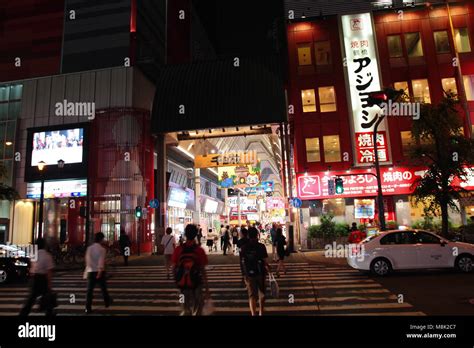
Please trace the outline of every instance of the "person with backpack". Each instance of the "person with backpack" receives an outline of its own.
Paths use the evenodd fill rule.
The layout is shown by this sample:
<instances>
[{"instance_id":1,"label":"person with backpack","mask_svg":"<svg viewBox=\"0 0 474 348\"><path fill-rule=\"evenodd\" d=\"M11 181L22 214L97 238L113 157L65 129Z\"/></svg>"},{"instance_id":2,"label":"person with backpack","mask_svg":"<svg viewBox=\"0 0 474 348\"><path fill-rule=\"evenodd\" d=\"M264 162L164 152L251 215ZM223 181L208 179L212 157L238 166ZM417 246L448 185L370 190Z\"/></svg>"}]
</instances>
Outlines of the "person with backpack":
<instances>
[{"instance_id":1,"label":"person with backpack","mask_svg":"<svg viewBox=\"0 0 474 348\"><path fill-rule=\"evenodd\" d=\"M242 256L241 251L243 246L249 241L248 234L248 230L243 225L240 231L241 238L237 241L237 247L239 251L239 257L240 263L239 261L242 277L242 286L246 287L245 282L245 274L242 263Z\"/></svg>"},{"instance_id":2,"label":"person with backpack","mask_svg":"<svg viewBox=\"0 0 474 348\"><path fill-rule=\"evenodd\" d=\"M163 244L163 252L165 259L165 263L167 275L167 279L170 279L171 265L171 258L174 251L176 247L176 241L174 235L172 235L172 228L168 227L165 232L166 234L162 237L161 244L162 246Z\"/></svg>"},{"instance_id":3,"label":"person with backpack","mask_svg":"<svg viewBox=\"0 0 474 348\"><path fill-rule=\"evenodd\" d=\"M249 241L242 246L241 255L241 266L243 270L249 298L249 305L252 317L256 315L257 296L259 301L259 315L262 316L264 311L266 281L266 275L270 270L267 261L268 256L266 248L263 244L258 242L258 230L254 227L250 227L248 233Z\"/></svg>"},{"instance_id":4,"label":"person with backpack","mask_svg":"<svg viewBox=\"0 0 474 348\"><path fill-rule=\"evenodd\" d=\"M194 225L188 224L185 229L185 233L186 241L175 249L172 258L173 269L175 276L176 285L180 290L183 297L183 310L181 315L201 315L205 299L210 298L208 282L207 276L205 268L208 263L208 258L203 248L196 243L196 237L198 233L198 228Z\"/></svg>"},{"instance_id":5,"label":"person with backpack","mask_svg":"<svg viewBox=\"0 0 474 348\"><path fill-rule=\"evenodd\" d=\"M287 244L285 236L284 236L281 228L277 228L276 233L276 247L278 258L278 268L277 266L276 276L279 277L280 275L280 270L283 270L286 275L286 268L284 263L285 253L286 255L285 245Z\"/></svg>"},{"instance_id":6,"label":"person with backpack","mask_svg":"<svg viewBox=\"0 0 474 348\"><path fill-rule=\"evenodd\" d=\"M128 257L130 256L131 250L131 242L129 237L126 233L124 229L121 229L120 232L119 242L120 250L123 256L124 260L124 265L128 267Z\"/></svg>"}]
</instances>

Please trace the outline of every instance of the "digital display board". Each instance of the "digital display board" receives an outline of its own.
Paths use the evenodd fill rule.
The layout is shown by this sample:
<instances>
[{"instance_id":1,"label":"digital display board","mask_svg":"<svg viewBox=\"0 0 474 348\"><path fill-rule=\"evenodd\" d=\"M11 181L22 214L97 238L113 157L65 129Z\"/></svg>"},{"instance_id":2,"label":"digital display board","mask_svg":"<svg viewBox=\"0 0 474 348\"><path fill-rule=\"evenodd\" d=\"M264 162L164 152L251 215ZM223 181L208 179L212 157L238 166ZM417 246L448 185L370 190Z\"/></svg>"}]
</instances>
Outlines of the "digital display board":
<instances>
[{"instance_id":1,"label":"digital display board","mask_svg":"<svg viewBox=\"0 0 474 348\"><path fill-rule=\"evenodd\" d=\"M53 130L33 133L33 139L31 161L31 166L37 166L40 161L44 162L48 165L56 165L60 159L70 164L77 163L82 163L83 159L84 128L73 128L75 129Z\"/></svg>"}]
</instances>

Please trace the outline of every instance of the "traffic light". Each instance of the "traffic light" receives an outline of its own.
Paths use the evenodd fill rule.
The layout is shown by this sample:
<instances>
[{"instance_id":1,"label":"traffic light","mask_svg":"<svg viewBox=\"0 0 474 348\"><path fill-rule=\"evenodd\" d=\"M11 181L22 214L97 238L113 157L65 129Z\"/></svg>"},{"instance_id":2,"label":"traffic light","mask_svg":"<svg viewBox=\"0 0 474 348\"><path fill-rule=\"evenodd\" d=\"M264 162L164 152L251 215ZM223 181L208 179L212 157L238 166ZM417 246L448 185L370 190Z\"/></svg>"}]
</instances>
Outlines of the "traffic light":
<instances>
[{"instance_id":1,"label":"traffic light","mask_svg":"<svg viewBox=\"0 0 474 348\"><path fill-rule=\"evenodd\" d=\"M137 206L135 210L135 214L136 218L140 219L142 216L142 208L141 206Z\"/></svg>"},{"instance_id":2,"label":"traffic light","mask_svg":"<svg viewBox=\"0 0 474 348\"><path fill-rule=\"evenodd\" d=\"M343 183L343 179L341 178L336 178L335 181L335 188L336 194L342 194L344 191Z\"/></svg>"},{"instance_id":3,"label":"traffic light","mask_svg":"<svg viewBox=\"0 0 474 348\"><path fill-rule=\"evenodd\" d=\"M334 195L335 193L335 181L333 179L329 179L328 182L328 194L330 195Z\"/></svg>"}]
</instances>

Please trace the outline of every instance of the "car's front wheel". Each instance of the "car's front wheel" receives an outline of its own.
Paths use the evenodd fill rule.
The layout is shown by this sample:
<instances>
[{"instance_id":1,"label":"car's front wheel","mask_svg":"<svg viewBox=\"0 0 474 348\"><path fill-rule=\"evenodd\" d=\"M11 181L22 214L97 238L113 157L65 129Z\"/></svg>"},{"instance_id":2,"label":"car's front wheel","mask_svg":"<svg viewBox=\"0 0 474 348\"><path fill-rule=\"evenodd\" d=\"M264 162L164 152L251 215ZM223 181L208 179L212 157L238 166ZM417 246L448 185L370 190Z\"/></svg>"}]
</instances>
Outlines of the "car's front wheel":
<instances>
[{"instance_id":1,"label":"car's front wheel","mask_svg":"<svg viewBox=\"0 0 474 348\"><path fill-rule=\"evenodd\" d=\"M472 272L474 269L474 261L473 256L466 254L462 254L457 257L455 267L462 272L467 273Z\"/></svg>"},{"instance_id":2,"label":"car's front wheel","mask_svg":"<svg viewBox=\"0 0 474 348\"><path fill-rule=\"evenodd\" d=\"M384 258L378 258L374 260L373 260L371 264L370 269L372 273L373 274L377 276L385 276L389 274L392 270L392 267L390 261Z\"/></svg>"},{"instance_id":3,"label":"car's front wheel","mask_svg":"<svg viewBox=\"0 0 474 348\"><path fill-rule=\"evenodd\" d=\"M0 284L3 284L7 282L8 278L8 274L7 270L3 269L0 269Z\"/></svg>"}]
</instances>

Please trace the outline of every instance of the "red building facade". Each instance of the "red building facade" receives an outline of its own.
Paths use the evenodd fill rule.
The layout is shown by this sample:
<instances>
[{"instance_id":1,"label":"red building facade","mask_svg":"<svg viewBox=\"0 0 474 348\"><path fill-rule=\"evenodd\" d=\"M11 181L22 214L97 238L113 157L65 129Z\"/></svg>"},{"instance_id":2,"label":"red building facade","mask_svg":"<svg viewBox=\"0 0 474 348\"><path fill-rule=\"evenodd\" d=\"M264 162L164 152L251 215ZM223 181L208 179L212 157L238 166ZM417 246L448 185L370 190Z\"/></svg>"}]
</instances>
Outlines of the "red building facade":
<instances>
[{"instance_id":1,"label":"red building facade","mask_svg":"<svg viewBox=\"0 0 474 348\"><path fill-rule=\"evenodd\" d=\"M375 173L370 162L365 167L357 163L357 147L361 145L353 134L351 96L349 86L351 77L348 73L345 40L341 16L327 16L298 21L287 24L289 71L289 112L292 124L297 193L304 201L302 213L306 225L317 223L320 213L332 213L339 219L346 222L367 220L357 217L370 215L370 209L377 218L375 206L371 206L376 195L376 179L369 173ZM414 102L438 103L443 96L443 90L449 89L462 95L464 85L469 113L468 117L463 107L458 111L463 118L465 135L470 136L474 117L474 7L472 2L450 4L449 18L446 5L406 7L399 11L393 9L371 12L372 27L381 88L391 86L397 89L405 89ZM409 117L387 117L385 138L380 146L386 146L388 161L382 161L383 186L386 218L408 226L420 217L421 213L409 204L410 185L424 168L410 168L407 153L412 142L410 131L413 120ZM328 195L327 179L343 174L345 192L341 195ZM352 47L364 52L365 40ZM460 64L463 78L459 79L456 63ZM468 216L474 212L466 208ZM450 25L451 16L453 32Z\"/></svg>"}]
</instances>

